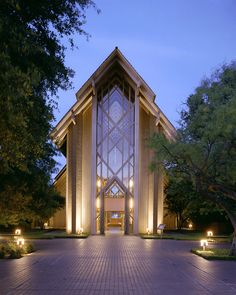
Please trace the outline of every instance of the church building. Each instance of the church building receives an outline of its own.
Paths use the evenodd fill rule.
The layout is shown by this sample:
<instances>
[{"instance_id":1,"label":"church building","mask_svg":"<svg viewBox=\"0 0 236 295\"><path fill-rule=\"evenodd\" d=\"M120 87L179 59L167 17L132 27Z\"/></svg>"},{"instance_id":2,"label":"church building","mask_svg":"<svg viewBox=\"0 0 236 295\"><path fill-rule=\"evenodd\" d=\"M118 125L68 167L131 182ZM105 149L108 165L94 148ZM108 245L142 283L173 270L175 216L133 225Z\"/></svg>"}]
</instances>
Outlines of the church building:
<instances>
[{"instance_id":1,"label":"church building","mask_svg":"<svg viewBox=\"0 0 236 295\"><path fill-rule=\"evenodd\" d=\"M92 234L103 234L116 227L125 234L136 234L150 232L156 233L158 225L164 222L164 176L161 169L151 173L149 167L152 157L152 152L147 145L147 140L154 132L163 134L169 139L174 137L175 129L160 109L155 103L155 94L124 56L119 49L115 49L76 93L76 102L60 121L52 132L53 141L66 157L66 165L57 176L54 184L66 201L65 209L58 211L50 221L50 225L56 228L65 228L68 233L86 232Z\"/></svg>"}]
</instances>

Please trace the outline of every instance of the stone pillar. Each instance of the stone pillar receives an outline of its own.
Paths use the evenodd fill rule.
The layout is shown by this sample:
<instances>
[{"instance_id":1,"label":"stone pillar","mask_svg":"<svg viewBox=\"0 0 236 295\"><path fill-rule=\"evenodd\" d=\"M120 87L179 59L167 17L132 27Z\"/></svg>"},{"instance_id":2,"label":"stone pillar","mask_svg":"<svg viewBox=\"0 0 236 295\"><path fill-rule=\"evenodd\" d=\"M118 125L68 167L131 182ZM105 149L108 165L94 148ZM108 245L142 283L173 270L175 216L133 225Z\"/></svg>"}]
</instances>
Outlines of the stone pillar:
<instances>
[{"instance_id":1,"label":"stone pillar","mask_svg":"<svg viewBox=\"0 0 236 295\"><path fill-rule=\"evenodd\" d=\"M158 227L157 221L158 223L157 218L158 196L158 179L157 175L158 173L155 169L154 174L154 185L153 202L153 234L156 234L157 232L157 225Z\"/></svg>"},{"instance_id":2,"label":"stone pillar","mask_svg":"<svg viewBox=\"0 0 236 295\"><path fill-rule=\"evenodd\" d=\"M83 114L81 113L77 116L76 121L76 125L74 125L74 127L76 135L76 143L74 143L75 149L76 147L76 153L75 151L76 156L74 160L76 169L76 204L74 204L74 205L76 209L76 232L78 232L83 225L82 224L82 149L83 129Z\"/></svg>"},{"instance_id":3,"label":"stone pillar","mask_svg":"<svg viewBox=\"0 0 236 295\"><path fill-rule=\"evenodd\" d=\"M66 227L67 233L75 233L76 231L76 159L75 161L76 155L76 146L77 136L75 126L72 122L68 128L67 141L67 171L66 192Z\"/></svg>"},{"instance_id":4,"label":"stone pillar","mask_svg":"<svg viewBox=\"0 0 236 295\"><path fill-rule=\"evenodd\" d=\"M157 188L158 192L157 209L157 219L158 225L162 223L163 223L164 199L164 180L163 169L160 165L158 168L157 175Z\"/></svg>"},{"instance_id":5,"label":"stone pillar","mask_svg":"<svg viewBox=\"0 0 236 295\"><path fill-rule=\"evenodd\" d=\"M155 196L155 189L154 185L155 181L155 172L151 172L149 169L149 165L147 169L148 169L149 180L148 189L149 192L148 197L149 195L148 202L148 227L150 231L151 232L155 234L156 231L155 226L156 228L155 218L157 218L157 212L154 212L158 209L156 208L155 207L155 197L157 198L156 194ZM148 138L151 136L153 136L155 128L155 118L150 112L149 114L149 131ZM150 164L153 159L154 154L152 150L150 149L148 149L149 158L148 165Z\"/></svg>"},{"instance_id":6,"label":"stone pillar","mask_svg":"<svg viewBox=\"0 0 236 295\"><path fill-rule=\"evenodd\" d=\"M97 189L96 185L97 181L96 152L96 143L97 123L97 98L96 94L95 94L92 99L92 133L91 160L91 234L96 234L96 195Z\"/></svg>"},{"instance_id":7,"label":"stone pillar","mask_svg":"<svg viewBox=\"0 0 236 295\"><path fill-rule=\"evenodd\" d=\"M100 234L104 234L105 233L104 224L104 202L105 204L104 200L105 202L104 198L104 194L102 191L100 194Z\"/></svg>"},{"instance_id":8,"label":"stone pillar","mask_svg":"<svg viewBox=\"0 0 236 295\"><path fill-rule=\"evenodd\" d=\"M129 233L129 196L126 192L125 195L125 226L124 224L125 228L124 232L127 236Z\"/></svg>"},{"instance_id":9,"label":"stone pillar","mask_svg":"<svg viewBox=\"0 0 236 295\"><path fill-rule=\"evenodd\" d=\"M140 100L138 95L138 89L136 89L135 96L135 146L134 153L135 157L134 172L134 234L138 234L139 232L139 183L139 127L140 107Z\"/></svg>"}]
</instances>

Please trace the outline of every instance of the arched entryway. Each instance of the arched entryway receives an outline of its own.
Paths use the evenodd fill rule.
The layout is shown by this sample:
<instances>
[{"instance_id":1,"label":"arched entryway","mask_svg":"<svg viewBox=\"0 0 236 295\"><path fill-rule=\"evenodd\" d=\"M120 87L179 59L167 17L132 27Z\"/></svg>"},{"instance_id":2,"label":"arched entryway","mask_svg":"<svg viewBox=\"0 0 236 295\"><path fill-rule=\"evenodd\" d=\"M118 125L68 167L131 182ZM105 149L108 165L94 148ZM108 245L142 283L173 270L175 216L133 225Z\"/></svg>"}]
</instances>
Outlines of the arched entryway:
<instances>
[{"instance_id":1,"label":"arched entryway","mask_svg":"<svg viewBox=\"0 0 236 295\"><path fill-rule=\"evenodd\" d=\"M123 184L118 177L115 176L109 180L100 192L97 198L97 203L99 203L98 210L99 210L98 221L98 226L100 234L104 234L107 230L108 231L114 227L119 228L121 232L125 234L129 234L133 232L133 198L132 194Z\"/></svg>"}]
</instances>

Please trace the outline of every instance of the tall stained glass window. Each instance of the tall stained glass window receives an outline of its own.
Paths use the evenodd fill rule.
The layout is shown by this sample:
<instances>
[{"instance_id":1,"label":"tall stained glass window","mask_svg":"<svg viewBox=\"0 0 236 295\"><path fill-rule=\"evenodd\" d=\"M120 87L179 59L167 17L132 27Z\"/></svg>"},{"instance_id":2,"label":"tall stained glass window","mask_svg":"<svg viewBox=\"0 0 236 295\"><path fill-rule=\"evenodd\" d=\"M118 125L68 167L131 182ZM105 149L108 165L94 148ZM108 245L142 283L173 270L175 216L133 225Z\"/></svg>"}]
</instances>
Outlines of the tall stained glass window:
<instances>
[{"instance_id":1,"label":"tall stained glass window","mask_svg":"<svg viewBox=\"0 0 236 295\"><path fill-rule=\"evenodd\" d=\"M106 83L99 88L97 94L98 99L97 116L97 177L103 186L110 179L115 175L122 181L125 186L129 189L129 184L133 183L134 171L134 100L135 96L133 88L125 81L117 77L110 82Z\"/></svg>"}]
</instances>

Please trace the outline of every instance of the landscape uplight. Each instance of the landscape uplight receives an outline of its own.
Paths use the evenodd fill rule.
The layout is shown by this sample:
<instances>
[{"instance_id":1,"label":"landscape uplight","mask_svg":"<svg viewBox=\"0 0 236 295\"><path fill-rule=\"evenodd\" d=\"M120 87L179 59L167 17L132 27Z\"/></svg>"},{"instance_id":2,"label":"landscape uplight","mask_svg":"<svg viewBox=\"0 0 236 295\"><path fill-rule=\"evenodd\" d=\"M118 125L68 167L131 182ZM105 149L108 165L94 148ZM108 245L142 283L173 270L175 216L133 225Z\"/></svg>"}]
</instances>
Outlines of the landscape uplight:
<instances>
[{"instance_id":1,"label":"landscape uplight","mask_svg":"<svg viewBox=\"0 0 236 295\"><path fill-rule=\"evenodd\" d=\"M203 249L203 251L205 251L207 246L208 246L208 241L206 239L202 239L200 242L200 244Z\"/></svg>"},{"instance_id":2,"label":"landscape uplight","mask_svg":"<svg viewBox=\"0 0 236 295\"><path fill-rule=\"evenodd\" d=\"M79 228L78 234L81 235L82 235L83 232L83 228Z\"/></svg>"}]
</instances>

